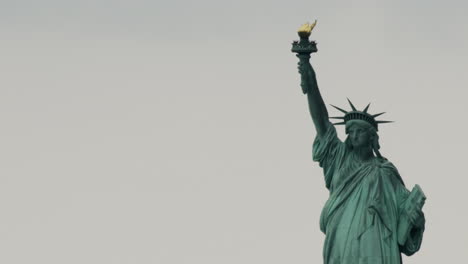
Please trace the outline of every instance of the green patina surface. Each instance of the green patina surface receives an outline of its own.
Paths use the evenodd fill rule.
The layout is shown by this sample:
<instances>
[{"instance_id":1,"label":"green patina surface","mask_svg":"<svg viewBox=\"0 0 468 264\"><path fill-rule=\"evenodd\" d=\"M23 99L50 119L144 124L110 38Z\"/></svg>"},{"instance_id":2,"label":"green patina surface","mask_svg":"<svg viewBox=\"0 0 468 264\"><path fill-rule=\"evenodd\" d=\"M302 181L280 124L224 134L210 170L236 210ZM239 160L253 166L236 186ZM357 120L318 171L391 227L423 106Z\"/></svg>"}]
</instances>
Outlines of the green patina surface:
<instances>
[{"instance_id":1,"label":"green patina surface","mask_svg":"<svg viewBox=\"0 0 468 264\"><path fill-rule=\"evenodd\" d=\"M357 110L351 102L351 112L335 107L344 113L344 117L334 117L342 120L338 124L345 125L347 137L343 142L337 136L336 129L330 121L327 109L319 91L314 70L309 61L311 53L317 51L315 42L309 42L303 34L300 42L294 42L292 51L299 57L299 72L301 76L301 86L308 99L309 108L317 133L313 146L313 160L318 162L323 169L325 185L329 192L329 197L321 213L320 227L326 236L323 251L324 264L402 264L401 254L412 255L420 249L425 225L425 220L422 208L426 197L417 184L410 192L406 187L395 166L381 155L378 134L378 124L390 122L374 120L378 115L367 114L369 105L362 111Z\"/></svg>"}]
</instances>

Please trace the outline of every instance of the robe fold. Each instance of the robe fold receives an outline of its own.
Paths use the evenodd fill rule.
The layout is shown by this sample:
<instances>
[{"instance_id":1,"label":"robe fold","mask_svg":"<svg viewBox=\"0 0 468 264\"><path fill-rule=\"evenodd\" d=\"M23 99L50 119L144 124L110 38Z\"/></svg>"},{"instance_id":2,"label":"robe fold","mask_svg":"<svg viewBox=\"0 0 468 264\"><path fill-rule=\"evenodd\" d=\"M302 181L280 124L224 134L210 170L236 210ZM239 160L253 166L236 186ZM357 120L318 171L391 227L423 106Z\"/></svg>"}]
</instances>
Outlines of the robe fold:
<instances>
[{"instance_id":1,"label":"robe fold","mask_svg":"<svg viewBox=\"0 0 468 264\"><path fill-rule=\"evenodd\" d=\"M350 148L338 138L334 127L330 124L325 135L316 138L313 144L313 158L323 169L326 187L330 190L330 195L322 211L320 219L320 229L326 236L323 250L324 264L401 264L401 253L411 255L418 251L421 244L424 230L424 219L419 220L417 225L413 224L407 216L408 200L409 192L406 188L395 166L386 160L375 158L365 162L361 162ZM408 231L401 235L399 229Z\"/></svg>"}]
</instances>

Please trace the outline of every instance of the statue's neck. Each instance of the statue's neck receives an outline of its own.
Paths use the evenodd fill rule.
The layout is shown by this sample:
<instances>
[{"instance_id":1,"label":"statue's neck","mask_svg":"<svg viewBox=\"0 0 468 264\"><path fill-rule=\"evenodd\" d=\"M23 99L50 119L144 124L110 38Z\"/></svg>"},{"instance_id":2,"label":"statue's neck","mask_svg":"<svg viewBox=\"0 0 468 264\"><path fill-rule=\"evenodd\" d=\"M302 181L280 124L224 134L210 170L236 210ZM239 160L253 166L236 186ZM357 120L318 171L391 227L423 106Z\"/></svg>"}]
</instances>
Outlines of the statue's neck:
<instances>
[{"instance_id":1,"label":"statue's neck","mask_svg":"<svg viewBox=\"0 0 468 264\"><path fill-rule=\"evenodd\" d=\"M354 148L353 151L354 154L357 159L363 162L368 161L374 158L375 156L371 147L365 147L361 148Z\"/></svg>"}]
</instances>

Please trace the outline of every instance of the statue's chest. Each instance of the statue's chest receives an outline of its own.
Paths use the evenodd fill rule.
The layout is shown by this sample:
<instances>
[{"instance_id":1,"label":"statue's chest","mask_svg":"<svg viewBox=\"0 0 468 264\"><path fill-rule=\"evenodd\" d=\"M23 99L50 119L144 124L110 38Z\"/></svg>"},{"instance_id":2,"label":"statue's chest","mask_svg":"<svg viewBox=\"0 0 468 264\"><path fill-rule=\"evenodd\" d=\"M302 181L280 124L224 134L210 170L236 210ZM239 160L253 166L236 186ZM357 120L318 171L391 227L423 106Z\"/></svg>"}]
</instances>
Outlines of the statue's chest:
<instances>
[{"instance_id":1,"label":"statue's chest","mask_svg":"<svg viewBox=\"0 0 468 264\"><path fill-rule=\"evenodd\" d=\"M375 177L378 175L375 172L375 167L372 162L368 163L363 163L354 159L351 157L344 160L338 169L333 176L332 185L336 187L353 179L350 178L361 178L360 176L364 175L365 182L371 185L376 181Z\"/></svg>"}]
</instances>

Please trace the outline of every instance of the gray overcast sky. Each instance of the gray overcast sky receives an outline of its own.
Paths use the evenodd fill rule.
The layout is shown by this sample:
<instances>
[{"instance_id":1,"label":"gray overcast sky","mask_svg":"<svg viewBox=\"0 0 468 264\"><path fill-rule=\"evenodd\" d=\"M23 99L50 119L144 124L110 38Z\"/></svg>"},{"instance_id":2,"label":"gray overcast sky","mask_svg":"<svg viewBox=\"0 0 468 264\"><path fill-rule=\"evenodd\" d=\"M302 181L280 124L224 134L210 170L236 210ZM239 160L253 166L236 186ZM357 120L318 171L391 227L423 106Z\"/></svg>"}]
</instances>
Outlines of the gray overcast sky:
<instances>
[{"instance_id":1,"label":"gray overcast sky","mask_svg":"<svg viewBox=\"0 0 468 264\"><path fill-rule=\"evenodd\" d=\"M18 1L0 1L0 122L0 263L77 263L235 264L240 263L321 263L323 237L318 225L320 211L328 196L320 167L311 161L311 144L315 134L300 87L296 67L297 59L289 50L301 23L319 19L312 36L318 43L319 51L312 59L325 102L346 108L346 96L361 108L371 101L370 112L388 112L382 118L398 121L380 128L382 153L396 165L409 188L418 182L428 196L426 207L427 228L422 250L404 263L461 263L468 245L466 201L466 123L468 32L466 17L468 5L465 1L174 1Z\"/></svg>"}]
</instances>

